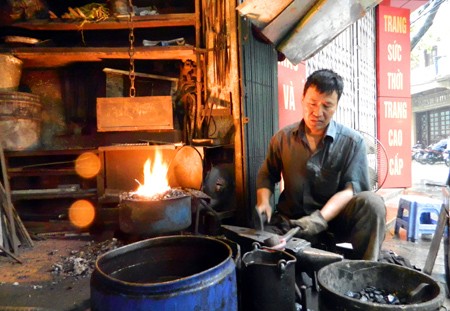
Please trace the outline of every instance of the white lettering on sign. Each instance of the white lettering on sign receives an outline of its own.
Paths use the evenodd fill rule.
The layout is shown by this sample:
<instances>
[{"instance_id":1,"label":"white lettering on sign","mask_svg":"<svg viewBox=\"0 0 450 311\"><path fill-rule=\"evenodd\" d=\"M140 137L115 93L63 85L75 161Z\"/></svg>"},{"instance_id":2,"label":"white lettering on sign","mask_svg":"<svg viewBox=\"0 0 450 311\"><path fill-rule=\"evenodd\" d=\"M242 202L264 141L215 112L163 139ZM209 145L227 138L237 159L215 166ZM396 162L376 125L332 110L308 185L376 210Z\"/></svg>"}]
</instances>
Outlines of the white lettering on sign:
<instances>
[{"instance_id":1,"label":"white lettering on sign","mask_svg":"<svg viewBox=\"0 0 450 311\"><path fill-rule=\"evenodd\" d=\"M283 84L284 104L285 110L290 110L295 111L296 106L295 103L294 89L292 81L290 81L290 85Z\"/></svg>"},{"instance_id":2,"label":"white lettering on sign","mask_svg":"<svg viewBox=\"0 0 450 311\"><path fill-rule=\"evenodd\" d=\"M392 61L401 62L402 58L401 51L402 53L402 46L394 41L394 43L390 44L389 43L387 47L388 53L388 61Z\"/></svg>"},{"instance_id":3,"label":"white lettering on sign","mask_svg":"<svg viewBox=\"0 0 450 311\"><path fill-rule=\"evenodd\" d=\"M298 65L294 65L287 59L283 60L285 61L279 62L279 63L281 66L292 70L294 71L298 71Z\"/></svg>"},{"instance_id":4,"label":"white lettering on sign","mask_svg":"<svg viewBox=\"0 0 450 311\"><path fill-rule=\"evenodd\" d=\"M400 16L384 15L384 30L385 32L396 33L401 33L406 34L407 30L407 21L406 17Z\"/></svg>"},{"instance_id":5,"label":"white lettering on sign","mask_svg":"<svg viewBox=\"0 0 450 311\"><path fill-rule=\"evenodd\" d=\"M394 101L384 101L384 117L387 119L407 119L407 103L403 101L398 101L400 102Z\"/></svg>"},{"instance_id":6,"label":"white lettering on sign","mask_svg":"<svg viewBox=\"0 0 450 311\"><path fill-rule=\"evenodd\" d=\"M398 158L398 154L395 154L397 155L393 158L390 158L389 161L389 175L394 176L399 176L403 173L402 172L404 166L404 162L402 158Z\"/></svg>"},{"instance_id":7,"label":"white lettering on sign","mask_svg":"<svg viewBox=\"0 0 450 311\"><path fill-rule=\"evenodd\" d=\"M388 84L388 89L393 90L403 90L403 74L399 69L397 73L393 72L387 72Z\"/></svg>"},{"instance_id":8,"label":"white lettering on sign","mask_svg":"<svg viewBox=\"0 0 450 311\"><path fill-rule=\"evenodd\" d=\"M391 146L402 146L402 130L400 129L390 129L388 132L388 145Z\"/></svg>"}]
</instances>

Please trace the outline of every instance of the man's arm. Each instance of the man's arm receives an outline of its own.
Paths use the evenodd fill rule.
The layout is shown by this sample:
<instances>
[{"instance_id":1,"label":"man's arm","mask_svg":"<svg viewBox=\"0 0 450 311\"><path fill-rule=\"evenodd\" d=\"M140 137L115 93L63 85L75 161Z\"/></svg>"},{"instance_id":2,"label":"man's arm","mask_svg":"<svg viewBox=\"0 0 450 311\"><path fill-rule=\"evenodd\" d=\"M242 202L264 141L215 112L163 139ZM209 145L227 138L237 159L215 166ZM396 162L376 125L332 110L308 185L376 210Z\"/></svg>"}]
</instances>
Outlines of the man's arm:
<instances>
[{"instance_id":1,"label":"man's arm","mask_svg":"<svg viewBox=\"0 0 450 311\"><path fill-rule=\"evenodd\" d=\"M341 191L334 194L322 208L320 212L325 220L328 222L335 218L344 208L349 201L350 201L353 196L353 188L351 183L347 183L346 187Z\"/></svg>"},{"instance_id":2,"label":"man's arm","mask_svg":"<svg viewBox=\"0 0 450 311\"><path fill-rule=\"evenodd\" d=\"M300 227L300 231L296 235L297 237L302 238L309 240L313 239L317 235L328 228L328 222L338 215L345 206L353 196L353 191L351 183L348 183L345 189L337 193L330 198L327 203L323 206L321 210L317 210L310 215L301 218L296 220L290 220L291 226L296 226Z\"/></svg>"}]
</instances>

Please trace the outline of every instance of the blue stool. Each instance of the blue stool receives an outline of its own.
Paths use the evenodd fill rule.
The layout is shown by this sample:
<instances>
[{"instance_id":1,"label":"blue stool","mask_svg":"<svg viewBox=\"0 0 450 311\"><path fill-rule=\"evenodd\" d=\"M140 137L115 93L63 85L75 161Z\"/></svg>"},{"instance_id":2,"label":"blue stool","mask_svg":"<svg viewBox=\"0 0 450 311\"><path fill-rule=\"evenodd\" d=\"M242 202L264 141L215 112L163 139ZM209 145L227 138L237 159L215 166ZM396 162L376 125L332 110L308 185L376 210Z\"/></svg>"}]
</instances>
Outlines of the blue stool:
<instances>
[{"instance_id":1,"label":"blue stool","mask_svg":"<svg viewBox=\"0 0 450 311\"><path fill-rule=\"evenodd\" d=\"M415 242L421 234L434 234L437 224L437 219L439 218L442 202L439 200L421 196L411 195L405 195L400 198L394 233L398 235L400 227L401 228L405 229L407 233L407 240L410 241ZM430 216L433 214L437 217L434 219Z\"/></svg>"}]
</instances>

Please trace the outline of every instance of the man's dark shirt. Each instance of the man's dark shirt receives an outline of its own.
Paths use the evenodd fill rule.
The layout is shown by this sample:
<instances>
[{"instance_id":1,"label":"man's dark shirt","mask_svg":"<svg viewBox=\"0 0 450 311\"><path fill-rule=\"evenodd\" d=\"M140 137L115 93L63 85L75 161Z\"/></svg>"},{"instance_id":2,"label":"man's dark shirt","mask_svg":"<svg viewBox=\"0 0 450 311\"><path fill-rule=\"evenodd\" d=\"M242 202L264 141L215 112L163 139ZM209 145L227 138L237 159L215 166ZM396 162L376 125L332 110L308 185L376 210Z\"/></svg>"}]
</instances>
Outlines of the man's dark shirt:
<instances>
[{"instance_id":1,"label":"man's dark shirt","mask_svg":"<svg viewBox=\"0 0 450 311\"><path fill-rule=\"evenodd\" d=\"M337 192L343 190L348 183L352 184L354 193L369 190L368 168L366 150L363 138L358 132L335 122L331 120L323 140L319 144L315 153L311 152L306 137L304 120L297 122L282 129L271 138L268 154L258 173L256 184L257 188L267 188L274 192L275 184L281 180L281 173L284 181L284 189L280 196L277 209L280 213L290 218L297 218L311 214L314 210L321 209L330 198Z\"/></svg>"}]
</instances>

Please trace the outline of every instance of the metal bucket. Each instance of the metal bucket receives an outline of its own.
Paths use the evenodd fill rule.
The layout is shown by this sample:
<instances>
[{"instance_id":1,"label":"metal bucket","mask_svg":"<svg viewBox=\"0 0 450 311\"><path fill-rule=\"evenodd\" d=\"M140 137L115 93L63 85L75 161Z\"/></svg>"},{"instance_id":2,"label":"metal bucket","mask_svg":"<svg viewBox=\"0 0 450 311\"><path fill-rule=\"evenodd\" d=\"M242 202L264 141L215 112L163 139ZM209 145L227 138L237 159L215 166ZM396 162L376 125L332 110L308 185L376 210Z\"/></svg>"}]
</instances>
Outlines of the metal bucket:
<instances>
[{"instance_id":1,"label":"metal bucket","mask_svg":"<svg viewBox=\"0 0 450 311\"><path fill-rule=\"evenodd\" d=\"M7 54L0 54L0 92L6 92L17 91L20 83L23 62L19 59L11 55Z\"/></svg>"},{"instance_id":2,"label":"metal bucket","mask_svg":"<svg viewBox=\"0 0 450 311\"><path fill-rule=\"evenodd\" d=\"M210 237L188 236L166 236L140 241L114 250L104 254L97 259L94 272L91 277L91 310L161 310L184 311L237 310L237 290L235 266L230 247L223 242Z\"/></svg>"},{"instance_id":3,"label":"metal bucket","mask_svg":"<svg viewBox=\"0 0 450 311\"><path fill-rule=\"evenodd\" d=\"M143 199L122 198L119 207L119 225L122 232L129 234L143 235L148 237L171 233L188 228L191 224L192 220L191 203L191 197L186 195L159 200Z\"/></svg>"},{"instance_id":4,"label":"metal bucket","mask_svg":"<svg viewBox=\"0 0 450 311\"><path fill-rule=\"evenodd\" d=\"M439 310L443 306L445 289L430 276L409 268L393 264L358 260L354 261L345 261L333 263L322 268L318 273L318 281L320 286L319 297L319 309L325 311L329 310L338 311L344 310L348 311L357 310L391 310L428 311ZM393 305L381 303L367 302L352 298L345 294L350 291L358 292L367 287L371 286L389 293L394 293L399 298L401 302L424 283L427 284L427 290L420 295L420 300L413 303L405 303L397 305Z\"/></svg>"},{"instance_id":5,"label":"metal bucket","mask_svg":"<svg viewBox=\"0 0 450 311\"><path fill-rule=\"evenodd\" d=\"M241 299L243 310L250 311L276 311L280 310L287 311L291 311L295 310L295 268L296 258L292 255L283 251L276 251L268 249L260 249L256 243L253 251L245 253L242 259L242 271L241 275L242 287Z\"/></svg>"},{"instance_id":6,"label":"metal bucket","mask_svg":"<svg viewBox=\"0 0 450 311\"><path fill-rule=\"evenodd\" d=\"M38 146L40 142L41 124L41 113L42 107L39 96L33 94L21 92L0 92L0 142L5 150L20 150L33 149Z\"/></svg>"}]
</instances>

